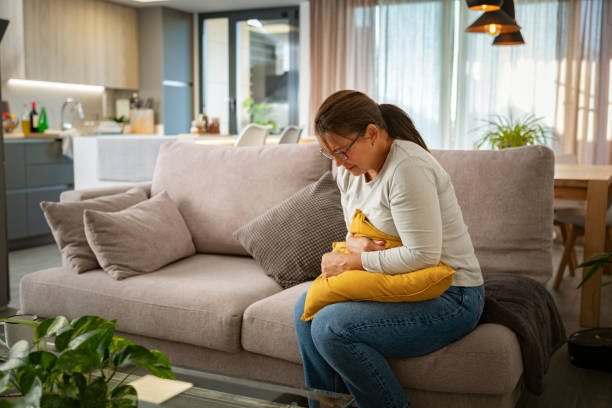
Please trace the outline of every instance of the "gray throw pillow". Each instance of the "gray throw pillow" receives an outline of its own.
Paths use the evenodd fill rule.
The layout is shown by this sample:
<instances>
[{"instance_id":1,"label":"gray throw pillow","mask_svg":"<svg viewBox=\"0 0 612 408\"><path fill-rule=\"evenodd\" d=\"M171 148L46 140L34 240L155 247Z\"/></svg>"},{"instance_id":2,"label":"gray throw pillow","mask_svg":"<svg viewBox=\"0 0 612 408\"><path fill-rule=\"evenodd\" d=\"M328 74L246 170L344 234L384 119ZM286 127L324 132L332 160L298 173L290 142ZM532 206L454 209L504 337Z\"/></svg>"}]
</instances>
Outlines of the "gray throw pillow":
<instances>
[{"instance_id":1,"label":"gray throw pillow","mask_svg":"<svg viewBox=\"0 0 612 408\"><path fill-rule=\"evenodd\" d=\"M152 272L170 263L191 255L195 254L195 249L191 235L183 218L179 212L176 205L165 191L148 200L121 211L112 213L108 213L92 210L85 210L84 217L85 233L89 244L103 269L115 279L123 279L127 277Z\"/></svg>"},{"instance_id":2,"label":"gray throw pillow","mask_svg":"<svg viewBox=\"0 0 612 408\"><path fill-rule=\"evenodd\" d=\"M125 192L81 201L69 202L48 202L44 201L40 203L42 210L64 259L64 264L70 268L74 273L80 273L99 268L98 261L88 245L84 230L83 219L83 212L87 209L109 212L119 211L148 199L147 193L141 188L133 188Z\"/></svg>"},{"instance_id":3,"label":"gray throw pillow","mask_svg":"<svg viewBox=\"0 0 612 408\"><path fill-rule=\"evenodd\" d=\"M331 251L332 241L344 241L347 231L344 221L339 191L330 171L328 171L317 181L307 186L289 198L254 219L234 232L234 236L263 269L271 277L284 288L290 287L315 278L321 273L320 265L323 254Z\"/></svg>"}]
</instances>

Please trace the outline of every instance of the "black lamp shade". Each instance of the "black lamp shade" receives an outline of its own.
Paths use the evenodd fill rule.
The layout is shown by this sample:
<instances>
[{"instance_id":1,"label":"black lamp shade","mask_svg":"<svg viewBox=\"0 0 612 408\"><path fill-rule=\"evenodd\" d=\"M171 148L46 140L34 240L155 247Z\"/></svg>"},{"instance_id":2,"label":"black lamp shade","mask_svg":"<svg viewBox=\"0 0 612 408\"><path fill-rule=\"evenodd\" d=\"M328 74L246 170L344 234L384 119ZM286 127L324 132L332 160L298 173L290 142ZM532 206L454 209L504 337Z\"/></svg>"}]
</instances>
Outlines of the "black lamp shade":
<instances>
[{"instance_id":1,"label":"black lamp shade","mask_svg":"<svg viewBox=\"0 0 612 408\"><path fill-rule=\"evenodd\" d=\"M508 15L508 14L501 10L496 10L498 11L486 12L470 25L465 31L475 33L486 33L492 35L496 35L515 32L520 30L521 27L516 24Z\"/></svg>"},{"instance_id":2,"label":"black lamp shade","mask_svg":"<svg viewBox=\"0 0 612 408\"><path fill-rule=\"evenodd\" d=\"M493 41L492 45L496 46L509 45L521 45L525 43L521 34L520 31L509 33L504 33L497 36Z\"/></svg>"},{"instance_id":3,"label":"black lamp shade","mask_svg":"<svg viewBox=\"0 0 612 408\"><path fill-rule=\"evenodd\" d=\"M469 10L476 11L483 11L487 12L492 11L499 10L504 0L466 0Z\"/></svg>"}]
</instances>

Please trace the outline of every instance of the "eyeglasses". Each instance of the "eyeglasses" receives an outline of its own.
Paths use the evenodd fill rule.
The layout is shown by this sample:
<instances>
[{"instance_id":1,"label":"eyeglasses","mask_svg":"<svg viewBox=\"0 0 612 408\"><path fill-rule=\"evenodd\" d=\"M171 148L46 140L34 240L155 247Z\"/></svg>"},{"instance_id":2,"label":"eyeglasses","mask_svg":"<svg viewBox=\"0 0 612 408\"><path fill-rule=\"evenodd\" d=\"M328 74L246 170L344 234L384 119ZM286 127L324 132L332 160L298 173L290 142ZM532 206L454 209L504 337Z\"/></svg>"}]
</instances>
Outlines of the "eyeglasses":
<instances>
[{"instance_id":1,"label":"eyeglasses","mask_svg":"<svg viewBox=\"0 0 612 408\"><path fill-rule=\"evenodd\" d=\"M326 158L330 160L338 159L340 161L345 161L349 159L348 155L347 154L350 149L353 145L362 135L361 133L357 135L357 136L348 146L347 148L342 151L336 151L329 153L320 148L320 151L321 155Z\"/></svg>"}]
</instances>

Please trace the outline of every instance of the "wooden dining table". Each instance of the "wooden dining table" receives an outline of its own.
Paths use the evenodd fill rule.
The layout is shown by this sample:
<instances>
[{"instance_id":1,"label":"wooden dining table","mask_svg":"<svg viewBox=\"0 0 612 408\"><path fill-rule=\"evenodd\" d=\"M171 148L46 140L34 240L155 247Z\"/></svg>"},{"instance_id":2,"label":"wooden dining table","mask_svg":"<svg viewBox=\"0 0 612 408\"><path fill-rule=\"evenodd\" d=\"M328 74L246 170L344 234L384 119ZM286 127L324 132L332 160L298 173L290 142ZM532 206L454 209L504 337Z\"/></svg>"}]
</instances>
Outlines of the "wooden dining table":
<instances>
[{"instance_id":1,"label":"wooden dining table","mask_svg":"<svg viewBox=\"0 0 612 408\"><path fill-rule=\"evenodd\" d=\"M573 200L586 200L586 213L584 241L584 260L594 255L605 251L606 224L606 213L611 202L612 190L612 165L592 165L559 164L555 166L554 181L554 192L555 198ZM599 327L600 321L600 310L602 270L595 274L581 287L580 308L580 325L586 327ZM583 268L583 278L588 272L590 268Z\"/></svg>"}]
</instances>

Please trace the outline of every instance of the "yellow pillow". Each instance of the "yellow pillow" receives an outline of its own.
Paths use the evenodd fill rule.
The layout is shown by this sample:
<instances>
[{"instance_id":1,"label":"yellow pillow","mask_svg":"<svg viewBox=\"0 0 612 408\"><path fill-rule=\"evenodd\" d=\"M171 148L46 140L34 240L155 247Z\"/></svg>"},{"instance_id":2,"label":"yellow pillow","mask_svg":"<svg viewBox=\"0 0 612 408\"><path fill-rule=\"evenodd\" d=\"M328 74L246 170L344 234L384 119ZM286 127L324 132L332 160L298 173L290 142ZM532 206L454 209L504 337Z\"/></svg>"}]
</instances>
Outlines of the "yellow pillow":
<instances>
[{"instance_id":1,"label":"yellow pillow","mask_svg":"<svg viewBox=\"0 0 612 408\"><path fill-rule=\"evenodd\" d=\"M441 262L436 266L401 274L391 275L380 273L373 273L362 270L350 270L329 278L324 278L320 274L315 280L308 291L305 302L305 308L301 320L308 321L315 317L317 312L327 305L345 301L414 302L428 300L439 296L447 290L451 284L455 271L445 263ZM353 236L385 241L385 249L402 246L400 239L377 230L367 219L361 211L357 208L352 221L349 230ZM346 248L346 242L334 242L331 248L346 253L350 253Z\"/></svg>"}]
</instances>

